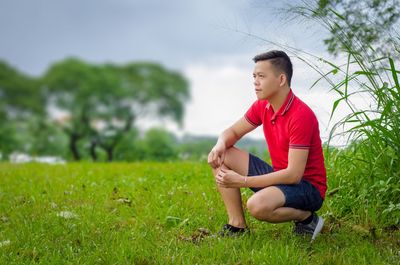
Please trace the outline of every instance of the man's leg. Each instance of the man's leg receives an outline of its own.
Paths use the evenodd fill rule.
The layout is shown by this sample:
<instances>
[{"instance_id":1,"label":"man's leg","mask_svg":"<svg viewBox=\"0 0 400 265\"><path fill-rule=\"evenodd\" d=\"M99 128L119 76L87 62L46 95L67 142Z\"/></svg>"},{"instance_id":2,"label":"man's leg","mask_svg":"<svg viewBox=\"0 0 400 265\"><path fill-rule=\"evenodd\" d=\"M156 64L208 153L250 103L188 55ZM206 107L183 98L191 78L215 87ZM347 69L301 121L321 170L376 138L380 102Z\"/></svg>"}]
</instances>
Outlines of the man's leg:
<instances>
[{"instance_id":1,"label":"man's leg","mask_svg":"<svg viewBox=\"0 0 400 265\"><path fill-rule=\"evenodd\" d=\"M224 202L228 215L230 224L236 227L247 227L244 215L240 190L240 188L227 188L221 187L217 185L217 188ZM226 150L224 161L221 167L224 168L233 170L238 173L242 175L247 175L248 171L249 156L248 152L242 150L233 146ZM213 167L212 170L215 178L220 168L215 169Z\"/></svg>"},{"instance_id":2,"label":"man's leg","mask_svg":"<svg viewBox=\"0 0 400 265\"><path fill-rule=\"evenodd\" d=\"M285 203L285 197L282 191L277 187L271 186L263 189L254 194L248 199L247 203L247 207L251 215L255 217L256 219L273 223L277 223L289 221L294 220L298 221L302 221L311 215L311 212L293 208L287 207L282 207Z\"/></svg>"}]
</instances>

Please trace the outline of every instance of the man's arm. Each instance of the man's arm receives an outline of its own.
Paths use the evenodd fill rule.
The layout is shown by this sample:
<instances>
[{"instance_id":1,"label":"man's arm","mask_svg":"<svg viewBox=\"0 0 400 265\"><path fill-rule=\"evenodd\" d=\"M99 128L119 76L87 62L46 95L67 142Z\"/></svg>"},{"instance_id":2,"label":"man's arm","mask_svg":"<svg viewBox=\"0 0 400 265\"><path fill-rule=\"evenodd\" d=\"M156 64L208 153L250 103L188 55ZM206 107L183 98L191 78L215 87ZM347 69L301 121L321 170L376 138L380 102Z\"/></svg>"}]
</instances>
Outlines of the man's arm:
<instances>
[{"instance_id":1,"label":"man's arm","mask_svg":"<svg viewBox=\"0 0 400 265\"><path fill-rule=\"evenodd\" d=\"M226 149L232 146L247 133L253 130L257 127L251 124L243 117L242 117L231 126L223 131L219 137L217 142L210 152L208 156L208 163L214 168L219 167L224 160L224 156Z\"/></svg>"},{"instance_id":2,"label":"man's arm","mask_svg":"<svg viewBox=\"0 0 400 265\"><path fill-rule=\"evenodd\" d=\"M242 117L238 120L231 126L225 130L223 132L218 139L218 141L220 141L224 143L226 148L228 148L232 146L246 134L258 127L248 122L244 117Z\"/></svg>"},{"instance_id":3,"label":"man's arm","mask_svg":"<svg viewBox=\"0 0 400 265\"><path fill-rule=\"evenodd\" d=\"M247 178L247 183L246 187L262 187L269 186L277 184L298 184L301 180L304 173L305 167L307 162L309 151L308 149L301 149L289 148L288 161L288 168L262 175Z\"/></svg>"}]
</instances>

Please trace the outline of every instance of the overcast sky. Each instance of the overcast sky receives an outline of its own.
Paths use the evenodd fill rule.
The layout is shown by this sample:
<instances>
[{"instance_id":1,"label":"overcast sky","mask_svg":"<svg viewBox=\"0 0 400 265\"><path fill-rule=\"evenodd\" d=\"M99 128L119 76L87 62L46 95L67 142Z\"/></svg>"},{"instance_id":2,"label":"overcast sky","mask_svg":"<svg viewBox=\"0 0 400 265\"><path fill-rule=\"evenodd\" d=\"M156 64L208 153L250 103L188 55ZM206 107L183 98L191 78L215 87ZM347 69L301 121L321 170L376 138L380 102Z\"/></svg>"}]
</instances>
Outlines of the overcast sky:
<instances>
[{"instance_id":1,"label":"overcast sky","mask_svg":"<svg viewBox=\"0 0 400 265\"><path fill-rule=\"evenodd\" d=\"M323 38L328 35L323 29L314 24L282 19L284 14L278 12L278 8L282 7L282 1L202 0L187 1L179 0L162 1L142 0L0 0L0 57L27 74L41 75L51 63L69 56L76 56L90 62L99 63L110 61L117 63L140 60L155 61L184 74L190 82L191 100L187 103L184 126L182 130L167 121L162 124L179 134L188 133L199 135L218 135L224 129L240 118L256 98L252 83L252 72L254 65L251 59L257 53L278 47L237 31L250 33L274 42L304 50L325 58L329 58L323 45ZM320 128L323 140L328 136L327 121L335 95L327 93L328 89L321 86L312 89L308 89L318 76L310 67L293 57L294 72L291 89L315 111L320 123ZM261 127L250 134L250 137L263 138ZM158 124L145 119L139 123L146 128Z\"/></svg>"}]
</instances>

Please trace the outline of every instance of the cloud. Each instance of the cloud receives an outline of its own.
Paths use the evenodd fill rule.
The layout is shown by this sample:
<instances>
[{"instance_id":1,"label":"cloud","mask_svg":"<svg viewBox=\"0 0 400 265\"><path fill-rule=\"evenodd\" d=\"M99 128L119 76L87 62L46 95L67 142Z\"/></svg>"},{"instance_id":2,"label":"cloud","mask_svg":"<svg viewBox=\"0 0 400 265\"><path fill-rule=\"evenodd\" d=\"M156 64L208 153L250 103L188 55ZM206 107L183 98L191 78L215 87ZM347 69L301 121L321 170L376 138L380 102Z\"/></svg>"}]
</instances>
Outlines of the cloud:
<instances>
[{"instance_id":1,"label":"cloud","mask_svg":"<svg viewBox=\"0 0 400 265\"><path fill-rule=\"evenodd\" d=\"M200 63L191 65L186 68L184 73L189 79L191 84L192 100L187 107L185 123L186 128L193 133L200 134L219 134L241 117L242 117L247 109L256 98L251 76L252 68L251 63L247 68L233 64L226 64L218 65Z\"/></svg>"},{"instance_id":2,"label":"cloud","mask_svg":"<svg viewBox=\"0 0 400 265\"><path fill-rule=\"evenodd\" d=\"M277 43L287 44L295 48L305 48L327 58L322 42L325 32L317 25L305 28L304 24L294 21L284 24L273 12L283 2L275 1L214 1L210 0L198 1L123 0L117 1L95 0L81 1L77 0L63 1L41 0L34 1L16 0L3 3L0 9L0 30L2 34L0 45L0 58L5 59L20 69L31 74L41 74L50 63L72 55L80 57L91 62L99 62L112 61L118 63L139 60L157 61L168 67L183 72L190 80L192 92L192 99L187 105L183 131L170 122L150 120L140 121L143 130L152 126L163 126L180 134L187 132L195 134L210 134L217 135L241 117L256 97L253 88L251 74L253 67L251 59L256 53L272 49L277 47L256 37L236 32L240 30ZM292 82L294 91L314 110L320 122L322 138L327 136L327 121L336 95L328 93L329 85L322 82L312 90L308 89L319 76L315 71L299 60L293 57L294 71ZM251 137L264 138L260 127L251 133ZM346 113L345 108L339 107L337 116L340 117ZM317 68L322 69L327 66L319 62Z\"/></svg>"},{"instance_id":3,"label":"cloud","mask_svg":"<svg viewBox=\"0 0 400 265\"><path fill-rule=\"evenodd\" d=\"M201 61L186 65L184 72L185 76L190 80L192 97L191 101L187 103L184 123L185 127L183 131L179 131L176 127L169 125L168 127L179 134L185 133L218 135L242 116L256 98L252 81L253 64L250 60L254 54L239 54L235 56L220 56L213 58L208 58ZM340 104L330 124L328 124L334 101L339 97L335 92L329 92L330 86L323 82L311 89L309 88L320 75L299 59L292 58L294 66L294 75L292 81L292 88L295 94L309 106L315 113L319 121L321 138L323 142L327 141L332 125L351 111L345 104ZM355 105L359 108L367 108L371 100L362 95L351 98ZM249 134L250 137L262 139L264 137L261 126ZM328 69L326 64L316 62L322 71ZM336 138L333 143L339 145L344 143L343 138ZM323 58L330 58L325 53Z\"/></svg>"},{"instance_id":4,"label":"cloud","mask_svg":"<svg viewBox=\"0 0 400 265\"><path fill-rule=\"evenodd\" d=\"M106 61L121 62L136 60L144 60L159 61L171 68L180 68L183 63L189 60L208 56L209 53L227 53L238 48L235 44L236 40L240 38L232 32L221 34L221 21L232 20L236 13L248 4L244 1L236 1L235 5L228 1L189 1L177 0L165 2L160 0L138 1L122 0L118 1L96 0L80 1L76 0L64 1L40 0L34 1L17 0L2 2L0 10L0 30L2 34L2 40L0 44L0 58L5 59L27 73L38 75L42 73L47 67L51 63L69 56L76 56L92 62L102 62Z\"/></svg>"},{"instance_id":5,"label":"cloud","mask_svg":"<svg viewBox=\"0 0 400 265\"><path fill-rule=\"evenodd\" d=\"M0 15L0 30L2 34L0 45L0 58L4 59L29 74L38 75L44 72L49 64L69 56L76 56L91 62L102 62L109 61L120 63L137 60L159 61L168 67L181 70L187 63L209 57L242 53L266 48L267 43L235 31L240 30L273 40L298 46L316 45L315 36L311 36L298 29L301 25L290 23L285 25L271 13L282 3L273 1L267 5L257 4L257 1L240 0L236 1L223 0L219 1L206 0L202 1L121 0L117 1L101 0L88 0L84 1L74 0L65 1L40 0L34 1L17 0L1 2ZM312 33L308 28L307 33Z\"/></svg>"}]
</instances>

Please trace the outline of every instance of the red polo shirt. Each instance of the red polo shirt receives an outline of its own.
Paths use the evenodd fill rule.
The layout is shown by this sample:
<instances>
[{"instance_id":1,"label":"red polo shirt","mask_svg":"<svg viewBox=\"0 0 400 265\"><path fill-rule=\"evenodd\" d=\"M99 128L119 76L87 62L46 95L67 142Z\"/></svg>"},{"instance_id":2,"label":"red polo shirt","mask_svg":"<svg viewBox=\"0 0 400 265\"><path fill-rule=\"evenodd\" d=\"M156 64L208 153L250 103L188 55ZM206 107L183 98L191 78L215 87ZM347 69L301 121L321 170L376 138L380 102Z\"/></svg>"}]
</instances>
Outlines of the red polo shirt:
<instances>
[{"instance_id":1,"label":"red polo shirt","mask_svg":"<svg viewBox=\"0 0 400 265\"><path fill-rule=\"evenodd\" d=\"M304 173L303 179L307 180L317 188L324 199L327 187L326 180L326 170L324 164L324 159L319 129L319 123L313 111L293 93L291 88L285 101L278 111L275 113L268 100L256 100L246 112L244 116L248 122L255 126L263 125L264 134L272 162L272 166L275 171L287 168L288 164L288 154L289 148L309 149L309 153L307 162Z\"/></svg>"}]
</instances>

